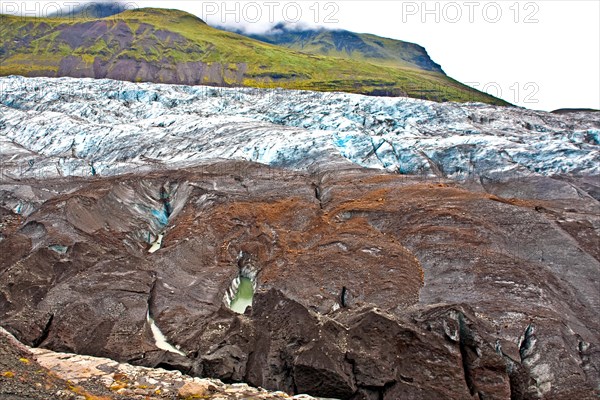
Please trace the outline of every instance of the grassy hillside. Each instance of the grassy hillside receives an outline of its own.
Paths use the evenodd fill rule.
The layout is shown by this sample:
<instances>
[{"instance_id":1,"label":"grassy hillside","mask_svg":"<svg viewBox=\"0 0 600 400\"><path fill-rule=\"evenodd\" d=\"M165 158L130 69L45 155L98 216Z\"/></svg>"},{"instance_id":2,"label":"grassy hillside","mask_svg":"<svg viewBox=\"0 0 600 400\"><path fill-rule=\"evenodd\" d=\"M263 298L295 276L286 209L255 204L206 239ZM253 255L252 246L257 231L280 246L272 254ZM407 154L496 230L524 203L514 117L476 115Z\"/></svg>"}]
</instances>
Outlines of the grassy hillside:
<instances>
[{"instance_id":1,"label":"grassy hillside","mask_svg":"<svg viewBox=\"0 0 600 400\"><path fill-rule=\"evenodd\" d=\"M433 62L423 47L413 43L381 37L369 34L361 34L343 30L331 30L322 28L316 29L290 29L284 22L275 26L268 32L261 34L250 34L246 36L265 42L311 54L337 57L365 61L375 64L387 66L415 68L435 72L443 73L442 68L437 63Z\"/></svg>"},{"instance_id":2,"label":"grassy hillside","mask_svg":"<svg viewBox=\"0 0 600 400\"><path fill-rule=\"evenodd\" d=\"M102 19L54 18L28 18L2 15L0 23L0 75L92 77L151 82L234 86L275 87L329 91L342 91L378 95L405 95L439 101L480 101L498 104L507 104L501 100L467 87L439 72L425 71L417 68L375 64L366 60L352 60L329 56L307 54L210 27L197 17L181 11L151 8L128 11Z\"/></svg>"}]
</instances>

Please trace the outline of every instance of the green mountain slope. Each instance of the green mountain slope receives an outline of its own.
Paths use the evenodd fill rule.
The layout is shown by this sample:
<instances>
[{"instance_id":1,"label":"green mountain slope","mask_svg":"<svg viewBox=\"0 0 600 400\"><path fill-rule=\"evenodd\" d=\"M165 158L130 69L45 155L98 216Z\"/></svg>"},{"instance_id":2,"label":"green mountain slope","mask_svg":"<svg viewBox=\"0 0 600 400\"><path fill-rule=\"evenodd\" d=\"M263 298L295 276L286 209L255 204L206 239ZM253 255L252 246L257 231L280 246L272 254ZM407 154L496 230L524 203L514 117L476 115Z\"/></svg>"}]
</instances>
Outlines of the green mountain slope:
<instances>
[{"instance_id":1,"label":"green mountain slope","mask_svg":"<svg viewBox=\"0 0 600 400\"><path fill-rule=\"evenodd\" d=\"M364 60L352 60L329 56L313 55L266 43L230 32L212 28L193 15L181 11L149 8L128 11L101 19L55 18L28 18L2 15L0 23L0 75L93 77L133 81L146 81L163 83L220 85L225 86L275 87L329 91L342 91L378 95L402 95L439 101L479 101L497 104L507 103L466 86L440 73L413 68L375 64Z\"/></svg>"},{"instance_id":2,"label":"green mountain slope","mask_svg":"<svg viewBox=\"0 0 600 400\"><path fill-rule=\"evenodd\" d=\"M338 57L366 61L379 65L414 68L435 72L444 73L441 67L437 63L433 62L423 47L413 43L381 37L370 34L361 34L343 30L331 30L322 28L316 29L298 29L292 28L281 22L264 34L246 34L241 31L236 32L261 41L312 54Z\"/></svg>"}]
</instances>

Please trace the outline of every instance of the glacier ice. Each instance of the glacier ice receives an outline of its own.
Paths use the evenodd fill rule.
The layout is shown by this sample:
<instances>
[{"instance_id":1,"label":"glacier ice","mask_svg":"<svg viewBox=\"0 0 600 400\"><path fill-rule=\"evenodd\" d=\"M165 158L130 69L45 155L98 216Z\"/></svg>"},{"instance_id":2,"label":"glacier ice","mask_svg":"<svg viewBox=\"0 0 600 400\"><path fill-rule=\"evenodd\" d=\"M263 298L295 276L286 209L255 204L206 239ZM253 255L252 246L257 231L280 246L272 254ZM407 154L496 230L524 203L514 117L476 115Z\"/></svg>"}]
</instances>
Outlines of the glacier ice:
<instances>
[{"instance_id":1,"label":"glacier ice","mask_svg":"<svg viewBox=\"0 0 600 400\"><path fill-rule=\"evenodd\" d=\"M513 107L500 107L477 103L439 103L407 98L372 97L353 94L243 88L222 88L66 78L27 78L13 76L0 78L0 151L3 159L2 174L8 178L111 175L196 165L217 159L241 159L282 167L305 169L323 162L353 163L365 167L385 169L402 174L435 174L461 180L473 174L492 177L500 173L517 175L592 174L600 174L600 116L596 113L579 113L559 115Z\"/></svg>"}]
</instances>

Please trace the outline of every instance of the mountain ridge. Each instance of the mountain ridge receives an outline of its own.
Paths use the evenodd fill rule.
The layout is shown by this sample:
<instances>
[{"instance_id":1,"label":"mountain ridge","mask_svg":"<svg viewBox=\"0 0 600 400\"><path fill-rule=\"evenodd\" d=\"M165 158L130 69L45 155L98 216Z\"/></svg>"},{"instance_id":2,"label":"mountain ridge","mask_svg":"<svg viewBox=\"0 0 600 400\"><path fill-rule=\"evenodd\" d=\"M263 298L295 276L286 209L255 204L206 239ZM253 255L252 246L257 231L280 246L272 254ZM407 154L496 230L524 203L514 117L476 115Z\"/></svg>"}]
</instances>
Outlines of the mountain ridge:
<instances>
[{"instance_id":1,"label":"mountain ridge","mask_svg":"<svg viewBox=\"0 0 600 400\"><path fill-rule=\"evenodd\" d=\"M319 27L313 28L302 26L295 28L290 24L279 22L266 32L262 33L248 33L241 29L228 29L225 25L221 28L261 41L312 54L352 59L359 59L376 64L415 68L440 73L446 75L440 65L431 60L425 48L415 43L383 37L368 33L357 33L342 29L330 29L326 27Z\"/></svg>"},{"instance_id":2,"label":"mountain ridge","mask_svg":"<svg viewBox=\"0 0 600 400\"><path fill-rule=\"evenodd\" d=\"M74 18L103 18L118 14L127 10L130 9L130 4L124 2L117 1L113 2L96 2L79 4L71 8L67 13L63 13L62 9L49 15L49 17L59 18L63 17Z\"/></svg>"}]
</instances>

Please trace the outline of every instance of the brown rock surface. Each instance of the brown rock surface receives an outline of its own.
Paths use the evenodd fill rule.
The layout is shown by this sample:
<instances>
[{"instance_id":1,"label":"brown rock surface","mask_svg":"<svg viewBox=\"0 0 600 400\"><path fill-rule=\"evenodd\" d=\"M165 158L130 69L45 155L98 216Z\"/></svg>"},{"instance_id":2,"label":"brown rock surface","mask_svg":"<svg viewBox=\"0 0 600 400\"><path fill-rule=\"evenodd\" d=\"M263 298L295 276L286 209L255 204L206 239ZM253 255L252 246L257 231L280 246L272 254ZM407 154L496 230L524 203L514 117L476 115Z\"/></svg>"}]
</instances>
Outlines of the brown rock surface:
<instances>
[{"instance_id":1,"label":"brown rock surface","mask_svg":"<svg viewBox=\"0 0 600 400\"><path fill-rule=\"evenodd\" d=\"M210 393L209 386L208 384L204 384L195 382L186 382L178 391L178 396L182 398L190 397L194 396L199 397L204 397Z\"/></svg>"},{"instance_id":2,"label":"brown rock surface","mask_svg":"<svg viewBox=\"0 0 600 400\"><path fill-rule=\"evenodd\" d=\"M466 399L596 398L599 381L600 346L600 264L597 258L600 207L594 198L570 193L568 198L549 194L561 184L523 180L499 186L433 181L354 168L309 174L274 169L248 163L215 164L214 169L167 171L113 178L11 183L15 186L59 186L71 188L41 201L36 211L2 232L0 275L0 324L25 343L43 348L105 357L151 367L175 368L187 373L294 393L349 399ZM257 289L251 309L242 315L232 312L223 302L234 279L241 275L254 277ZM170 343L184 355L160 349L148 318L152 318ZM154 253L147 252L163 233L162 246Z\"/></svg>"}]
</instances>

